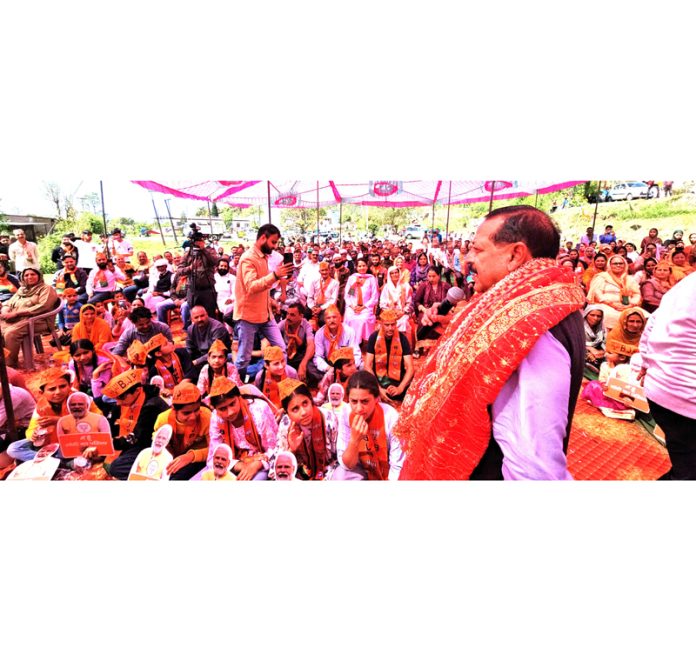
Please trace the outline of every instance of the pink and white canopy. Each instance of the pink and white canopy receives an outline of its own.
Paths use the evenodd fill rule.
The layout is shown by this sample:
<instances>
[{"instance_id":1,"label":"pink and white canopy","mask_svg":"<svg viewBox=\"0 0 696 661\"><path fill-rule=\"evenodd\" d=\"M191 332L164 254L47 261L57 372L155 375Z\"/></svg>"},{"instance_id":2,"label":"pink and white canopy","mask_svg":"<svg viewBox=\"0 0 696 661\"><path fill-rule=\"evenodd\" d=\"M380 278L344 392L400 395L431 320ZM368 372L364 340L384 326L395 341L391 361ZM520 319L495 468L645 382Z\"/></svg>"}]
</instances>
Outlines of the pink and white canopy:
<instances>
[{"instance_id":1,"label":"pink and white canopy","mask_svg":"<svg viewBox=\"0 0 696 661\"><path fill-rule=\"evenodd\" d=\"M546 194L583 183L585 181L525 181L439 180L435 181L413 180L407 181L385 180L370 180L358 183L329 181L256 181L206 181L197 183L140 181L133 182L149 190L161 192L180 197L220 202L239 207L268 204L276 208L311 208L331 206L339 203L380 207L410 207L488 202L492 196L494 200L510 199L539 194Z\"/></svg>"}]
</instances>

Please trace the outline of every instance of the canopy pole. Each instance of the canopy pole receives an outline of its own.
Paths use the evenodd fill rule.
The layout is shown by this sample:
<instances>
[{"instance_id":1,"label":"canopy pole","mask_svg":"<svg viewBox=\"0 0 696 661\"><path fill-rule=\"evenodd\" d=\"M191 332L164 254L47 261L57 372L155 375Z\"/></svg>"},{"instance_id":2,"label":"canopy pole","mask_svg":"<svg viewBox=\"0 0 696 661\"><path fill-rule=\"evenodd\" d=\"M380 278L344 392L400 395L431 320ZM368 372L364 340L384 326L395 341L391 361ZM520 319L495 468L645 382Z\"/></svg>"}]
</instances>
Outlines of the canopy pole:
<instances>
[{"instance_id":1,"label":"canopy pole","mask_svg":"<svg viewBox=\"0 0 696 661\"><path fill-rule=\"evenodd\" d=\"M319 208L319 181L317 181L317 185L316 212L317 234L317 246L320 242L320 231Z\"/></svg>"},{"instance_id":2,"label":"canopy pole","mask_svg":"<svg viewBox=\"0 0 696 661\"><path fill-rule=\"evenodd\" d=\"M166 249L166 243L161 223L160 218L157 211L154 199L154 196L150 193L155 215L159 229L163 244Z\"/></svg>"},{"instance_id":3,"label":"canopy pole","mask_svg":"<svg viewBox=\"0 0 696 661\"><path fill-rule=\"evenodd\" d=\"M601 191L601 186L602 182L598 180L597 185L598 183L598 191L597 189L595 208L594 212L592 229L593 235L594 237L594 233L596 221L598 210L599 199Z\"/></svg>"},{"instance_id":4,"label":"canopy pole","mask_svg":"<svg viewBox=\"0 0 696 661\"><path fill-rule=\"evenodd\" d=\"M342 200L339 204L339 251L342 241Z\"/></svg>"},{"instance_id":5,"label":"canopy pole","mask_svg":"<svg viewBox=\"0 0 696 661\"><path fill-rule=\"evenodd\" d=\"M13 407L10 403L12 399L4 351L5 341L2 333L0 330L0 379L2 395L5 403L5 409L7 420L7 432L6 441L13 442L17 440L16 424Z\"/></svg>"},{"instance_id":6,"label":"canopy pole","mask_svg":"<svg viewBox=\"0 0 696 661\"><path fill-rule=\"evenodd\" d=\"M267 180L267 197L268 219L268 224L272 223L271 208L270 186L270 180Z\"/></svg>"},{"instance_id":7,"label":"canopy pole","mask_svg":"<svg viewBox=\"0 0 696 661\"><path fill-rule=\"evenodd\" d=\"M432 219L431 228L434 232L435 218L435 201L433 201L432 210Z\"/></svg>"},{"instance_id":8,"label":"canopy pole","mask_svg":"<svg viewBox=\"0 0 696 661\"><path fill-rule=\"evenodd\" d=\"M103 183L100 179L100 193L102 212L104 226L106 239L105 242L106 255L108 259L110 256L109 252L108 233L107 222L105 212L104 200L103 187Z\"/></svg>"},{"instance_id":9,"label":"canopy pole","mask_svg":"<svg viewBox=\"0 0 696 661\"><path fill-rule=\"evenodd\" d=\"M534 206L537 207L538 203L538 189L536 189L535 192L535 201Z\"/></svg>"},{"instance_id":10,"label":"canopy pole","mask_svg":"<svg viewBox=\"0 0 696 661\"><path fill-rule=\"evenodd\" d=\"M450 212L451 194L452 184L451 179L449 183L448 202L447 208L446 227L446 232L445 236L447 241L449 240L449 226Z\"/></svg>"},{"instance_id":11,"label":"canopy pole","mask_svg":"<svg viewBox=\"0 0 696 661\"><path fill-rule=\"evenodd\" d=\"M168 199L163 200L167 209L168 215L172 229L173 234L175 243L178 247L178 240L170 208Z\"/></svg>"},{"instance_id":12,"label":"canopy pole","mask_svg":"<svg viewBox=\"0 0 696 661\"><path fill-rule=\"evenodd\" d=\"M496 181L492 181L490 198L488 214L492 211L494 193L495 189L495 185Z\"/></svg>"}]
</instances>

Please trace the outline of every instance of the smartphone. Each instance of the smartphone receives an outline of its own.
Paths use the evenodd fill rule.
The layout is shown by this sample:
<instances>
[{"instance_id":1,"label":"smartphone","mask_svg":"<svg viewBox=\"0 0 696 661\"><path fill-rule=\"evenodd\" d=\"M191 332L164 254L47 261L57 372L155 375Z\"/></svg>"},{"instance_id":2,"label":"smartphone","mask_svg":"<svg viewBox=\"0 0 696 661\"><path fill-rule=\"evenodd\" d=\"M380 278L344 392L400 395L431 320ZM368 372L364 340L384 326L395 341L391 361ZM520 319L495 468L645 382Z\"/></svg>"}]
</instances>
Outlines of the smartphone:
<instances>
[{"instance_id":1,"label":"smartphone","mask_svg":"<svg viewBox=\"0 0 696 661\"><path fill-rule=\"evenodd\" d=\"M283 260L284 264L293 264L294 260L293 255L293 253L284 253L283 256Z\"/></svg>"}]
</instances>

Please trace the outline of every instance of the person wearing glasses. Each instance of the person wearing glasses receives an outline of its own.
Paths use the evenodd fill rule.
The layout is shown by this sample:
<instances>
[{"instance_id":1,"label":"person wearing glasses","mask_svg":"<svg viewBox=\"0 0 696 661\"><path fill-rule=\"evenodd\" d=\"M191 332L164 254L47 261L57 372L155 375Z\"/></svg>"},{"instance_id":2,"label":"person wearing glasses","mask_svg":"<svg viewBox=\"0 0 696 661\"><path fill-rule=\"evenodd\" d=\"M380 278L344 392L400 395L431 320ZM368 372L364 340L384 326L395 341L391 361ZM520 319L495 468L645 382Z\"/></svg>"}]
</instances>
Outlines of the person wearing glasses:
<instances>
[{"instance_id":1,"label":"person wearing glasses","mask_svg":"<svg viewBox=\"0 0 696 661\"><path fill-rule=\"evenodd\" d=\"M642 299L639 286L633 277L629 277L627 260L622 256L615 254L609 258L607 270L596 275L592 280L587 297L588 303L600 305L604 313L604 324L607 331L611 330L617 323L622 311L631 307L640 306Z\"/></svg>"}]
</instances>

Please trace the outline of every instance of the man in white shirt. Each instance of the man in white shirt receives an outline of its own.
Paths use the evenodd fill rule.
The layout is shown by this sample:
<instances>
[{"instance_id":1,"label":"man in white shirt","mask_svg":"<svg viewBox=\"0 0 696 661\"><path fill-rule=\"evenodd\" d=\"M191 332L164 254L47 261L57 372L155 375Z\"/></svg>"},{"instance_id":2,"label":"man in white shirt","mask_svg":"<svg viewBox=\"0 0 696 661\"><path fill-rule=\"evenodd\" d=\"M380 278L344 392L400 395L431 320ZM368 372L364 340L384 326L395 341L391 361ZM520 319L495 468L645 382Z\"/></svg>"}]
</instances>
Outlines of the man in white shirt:
<instances>
[{"instance_id":1,"label":"man in white shirt","mask_svg":"<svg viewBox=\"0 0 696 661\"><path fill-rule=\"evenodd\" d=\"M78 251L78 258L77 267L89 271L96 268L96 256L100 249L98 245L92 242L92 232L89 230L82 230L81 239L73 242Z\"/></svg>"},{"instance_id":2,"label":"man in white shirt","mask_svg":"<svg viewBox=\"0 0 696 661\"><path fill-rule=\"evenodd\" d=\"M133 248L130 242L122 238L122 232L118 227L112 230L112 237L109 242L109 248L114 258L120 256L129 257L133 255Z\"/></svg>"},{"instance_id":3,"label":"man in white shirt","mask_svg":"<svg viewBox=\"0 0 696 661\"><path fill-rule=\"evenodd\" d=\"M318 254L313 247L307 250L307 258L300 269L297 278L298 291L300 299L304 304L307 300L307 293L309 285L312 279L319 278L319 265Z\"/></svg>"},{"instance_id":4,"label":"man in white shirt","mask_svg":"<svg viewBox=\"0 0 696 661\"><path fill-rule=\"evenodd\" d=\"M40 267L38 252L36 244L27 240L24 230L20 229L15 229L13 233L17 240L9 245L8 252L9 260L13 262L16 273L20 274L27 268L32 268L39 269Z\"/></svg>"},{"instance_id":5,"label":"man in white shirt","mask_svg":"<svg viewBox=\"0 0 696 661\"><path fill-rule=\"evenodd\" d=\"M217 296L217 307L223 317L230 317L230 324L232 315L234 308L234 295L236 278L230 271L230 267L229 258L224 257L219 259L215 276L215 288Z\"/></svg>"},{"instance_id":6,"label":"man in white shirt","mask_svg":"<svg viewBox=\"0 0 696 661\"><path fill-rule=\"evenodd\" d=\"M337 305L338 294L339 290L339 282L331 277L329 265L326 261L319 264L319 278L312 279L307 287L307 306L312 312L313 317L317 320L319 325L323 324L323 312L332 305Z\"/></svg>"},{"instance_id":7,"label":"man in white shirt","mask_svg":"<svg viewBox=\"0 0 696 661\"><path fill-rule=\"evenodd\" d=\"M88 303L94 303L100 301L104 301L112 298L117 286L117 280L121 279L125 279L125 275L115 266L113 271L107 267L108 260L105 254L99 253L96 258L97 267L91 271L88 277L86 285L86 291L89 297Z\"/></svg>"}]
</instances>

